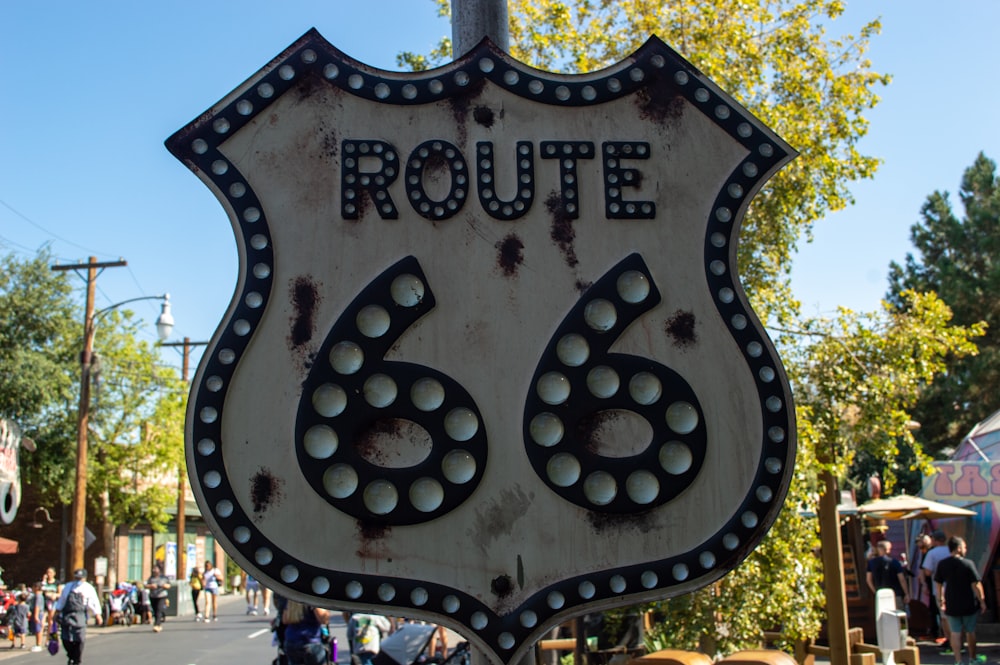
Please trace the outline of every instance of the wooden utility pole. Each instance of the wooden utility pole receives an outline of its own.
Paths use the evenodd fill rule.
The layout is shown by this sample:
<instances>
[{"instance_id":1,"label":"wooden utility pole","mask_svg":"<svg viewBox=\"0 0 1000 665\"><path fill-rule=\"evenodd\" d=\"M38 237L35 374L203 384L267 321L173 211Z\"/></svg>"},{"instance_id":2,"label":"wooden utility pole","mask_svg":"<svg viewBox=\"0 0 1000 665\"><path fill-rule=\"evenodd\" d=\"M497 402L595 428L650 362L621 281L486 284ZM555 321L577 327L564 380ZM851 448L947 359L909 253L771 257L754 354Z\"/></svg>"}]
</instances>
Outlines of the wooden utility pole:
<instances>
[{"instance_id":1,"label":"wooden utility pole","mask_svg":"<svg viewBox=\"0 0 1000 665\"><path fill-rule=\"evenodd\" d=\"M81 367L81 378L77 425L76 471L72 515L71 544L70 560L72 571L84 567L86 505L87 501L87 477L89 409L90 403L90 381L95 329L94 315L96 280L100 270L110 267L121 267L127 265L126 261L98 262L96 257L89 257L88 263L50 266L52 270L59 271L87 269L86 278L87 283L84 328L84 346L80 357Z\"/></svg>"}]
</instances>

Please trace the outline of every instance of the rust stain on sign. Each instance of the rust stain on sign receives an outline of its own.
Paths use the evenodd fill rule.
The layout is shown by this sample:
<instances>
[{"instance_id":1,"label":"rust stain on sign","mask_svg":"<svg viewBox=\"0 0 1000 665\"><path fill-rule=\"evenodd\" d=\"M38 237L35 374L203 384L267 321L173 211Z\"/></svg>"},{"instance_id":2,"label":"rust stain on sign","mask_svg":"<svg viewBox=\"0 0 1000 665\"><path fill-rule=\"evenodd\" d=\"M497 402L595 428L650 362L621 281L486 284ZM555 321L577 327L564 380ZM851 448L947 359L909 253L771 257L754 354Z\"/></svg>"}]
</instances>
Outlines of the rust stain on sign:
<instances>
[{"instance_id":1,"label":"rust stain on sign","mask_svg":"<svg viewBox=\"0 0 1000 665\"><path fill-rule=\"evenodd\" d=\"M261 467L251 479L251 497L254 513L259 516L263 513L273 504L277 504L283 496L281 489L283 482L272 474L268 469Z\"/></svg>"},{"instance_id":2,"label":"rust stain on sign","mask_svg":"<svg viewBox=\"0 0 1000 665\"><path fill-rule=\"evenodd\" d=\"M478 124L486 128L491 128L495 121L495 115L492 109L486 106L477 106L473 111L473 118Z\"/></svg>"},{"instance_id":3,"label":"rust stain on sign","mask_svg":"<svg viewBox=\"0 0 1000 665\"><path fill-rule=\"evenodd\" d=\"M501 491L497 499L492 500L477 508L473 524L469 532L471 542L475 545L484 553L488 551L489 544L493 541L512 532L515 522L527 515L533 499L533 494L526 493L519 485L515 487Z\"/></svg>"},{"instance_id":4,"label":"rust stain on sign","mask_svg":"<svg viewBox=\"0 0 1000 665\"><path fill-rule=\"evenodd\" d=\"M587 517L589 522L595 534L600 534L610 530L615 530L622 532L628 530L646 534L655 528L655 522L650 512L626 515L619 515L589 511Z\"/></svg>"},{"instance_id":5,"label":"rust stain on sign","mask_svg":"<svg viewBox=\"0 0 1000 665\"><path fill-rule=\"evenodd\" d=\"M356 555L361 559L378 561L386 558L384 553L385 549L384 539L388 536L391 531L390 527L385 525L368 523L362 521L358 521L357 526L360 542Z\"/></svg>"},{"instance_id":6,"label":"rust stain on sign","mask_svg":"<svg viewBox=\"0 0 1000 665\"><path fill-rule=\"evenodd\" d=\"M603 410L594 413L580 419L577 425L577 434L587 450L595 454L601 454L601 434L611 429L614 424L623 420L623 416L621 412L614 410Z\"/></svg>"},{"instance_id":7,"label":"rust stain on sign","mask_svg":"<svg viewBox=\"0 0 1000 665\"><path fill-rule=\"evenodd\" d=\"M498 251L498 264L504 275L510 277L516 275L518 267L523 263L523 255L524 243L516 234L512 233L496 244Z\"/></svg>"},{"instance_id":8,"label":"rust stain on sign","mask_svg":"<svg viewBox=\"0 0 1000 665\"><path fill-rule=\"evenodd\" d=\"M666 321L665 328L666 334L671 337L674 341L675 346L682 347L686 347L697 343L697 335L695 330L696 324L694 313L678 310L673 316Z\"/></svg>"},{"instance_id":9,"label":"rust stain on sign","mask_svg":"<svg viewBox=\"0 0 1000 665\"><path fill-rule=\"evenodd\" d=\"M565 204L560 192L554 191L546 198L545 205L551 216L550 237L556 243L563 255L567 266L571 268L577 266L578 261L573 244L575 239L575 231L572 218L565 208Z\"/></svg>"},{"instance_id":10,"label":"rust stain on sign","mask_svg":"<svg viewBox=\"0 0 1000 665\"><path fill-rule=\"evenodd\" d=\"M491 591L499 598L503 598L509 596L514 590L514 585L510 575L501 575L491 580Z\"/></svg>"},{"instance_id":11,"label":"rust stain on sign","mask_svg":"<svg viewBox=\"0 0 1000 665\"><path fill-rule=\"evenodd\" d=\"M313 336L315 324L314 319L315 310L319 302L319 291L317 287L308 276L300 276L292 282L290 296L294 310L294 314L291 321L291 329L289 340L293 348L301 347L309 342Z\"/></svg>"},{"instance_id":12,"label":"rust stain on sign","mask_svg":"<svg viewBox=\"0 0 1000 665\"><path fill-rule=\"evenodd\" d=\"M643 117L649 120L662 124L672 123L678 121L682 118L685 107L685 98L675 90L666 86L652 86L642 89L636 96L636 103L640 110Z\"/></svg>"}]
</instances>

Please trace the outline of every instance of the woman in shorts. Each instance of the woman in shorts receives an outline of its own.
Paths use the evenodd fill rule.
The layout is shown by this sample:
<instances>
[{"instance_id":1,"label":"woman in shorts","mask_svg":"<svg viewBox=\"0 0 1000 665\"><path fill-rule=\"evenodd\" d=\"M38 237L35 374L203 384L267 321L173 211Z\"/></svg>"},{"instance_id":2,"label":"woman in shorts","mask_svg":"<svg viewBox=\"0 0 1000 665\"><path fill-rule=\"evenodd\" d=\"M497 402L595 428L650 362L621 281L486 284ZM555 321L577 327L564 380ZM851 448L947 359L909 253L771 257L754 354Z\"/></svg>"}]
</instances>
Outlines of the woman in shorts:
<instances>
[{"instance_id":1,"label":"woman in shorts","mask_svg":"<svg viewBox=\"0 0 1000 665\"><path fill-rule=\"evenodd\" d=\"M205 621L218 621L217 612L218 595L222 588L224 577L224 573L214 566L213 562L206 561L203 574L205 599Z\"/></svg>"}]
</instances>

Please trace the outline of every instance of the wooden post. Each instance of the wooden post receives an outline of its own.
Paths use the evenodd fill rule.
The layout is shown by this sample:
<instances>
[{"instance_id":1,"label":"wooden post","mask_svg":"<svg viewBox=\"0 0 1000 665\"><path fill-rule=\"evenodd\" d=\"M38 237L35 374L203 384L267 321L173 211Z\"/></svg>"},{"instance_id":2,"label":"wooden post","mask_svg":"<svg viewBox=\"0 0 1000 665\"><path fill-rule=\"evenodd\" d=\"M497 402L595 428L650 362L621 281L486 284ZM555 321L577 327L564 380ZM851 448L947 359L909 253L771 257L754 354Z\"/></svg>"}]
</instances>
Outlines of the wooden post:
<instances>
[{"instance_id":1,"label":"wooden post","mask_svg":"<svg viewBox=\"0 0 1000 665\"><path fill-rule=\"evenodd\" d=\"M850 657L845 579L843 564L842 542L838 512L839 494L837 482L832 473L827 470L820 474L824 484L824 491L820 498L819 507L820 534L824 575L824 584L827 608L827 631L830 648L830 660L832 665L849 665Z\"/></svg>"}]
</instances>

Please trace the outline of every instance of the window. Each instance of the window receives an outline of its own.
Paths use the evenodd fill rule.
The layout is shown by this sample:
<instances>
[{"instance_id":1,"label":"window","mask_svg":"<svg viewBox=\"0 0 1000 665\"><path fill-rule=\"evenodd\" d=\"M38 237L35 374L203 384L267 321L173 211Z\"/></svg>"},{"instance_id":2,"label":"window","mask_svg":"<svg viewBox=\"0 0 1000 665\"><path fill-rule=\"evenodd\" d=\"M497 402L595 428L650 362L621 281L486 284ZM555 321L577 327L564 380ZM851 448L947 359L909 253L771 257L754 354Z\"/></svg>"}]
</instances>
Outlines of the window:
<instances>
[{"instance_id":1,"label":"window","mask_svg":"<svg viewBox=\"0 0 1000 665\"><path fill-rule=\"evenodd\" d=\"M142 534L129 534L128 539L128 559L127 579L130 581L143 580L143 542L144 538Z\"/></svg>"}]
</instances>

